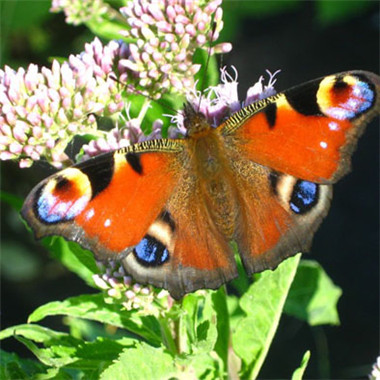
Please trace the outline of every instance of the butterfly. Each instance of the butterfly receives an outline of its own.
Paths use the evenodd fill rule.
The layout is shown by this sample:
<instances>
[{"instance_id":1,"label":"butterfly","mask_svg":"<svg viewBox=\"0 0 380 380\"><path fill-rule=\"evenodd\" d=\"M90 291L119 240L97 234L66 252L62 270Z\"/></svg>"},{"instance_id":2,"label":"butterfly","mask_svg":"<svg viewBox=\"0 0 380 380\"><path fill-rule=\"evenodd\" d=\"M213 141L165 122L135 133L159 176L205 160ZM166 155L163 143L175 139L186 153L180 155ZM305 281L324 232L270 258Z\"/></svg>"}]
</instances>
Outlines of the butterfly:
<instances>
[{"instance_id":1,"label":"butterfly","mask_svg":"<svg viewBox=\"0 0 380 380\"><path fill-rule=\"evenodd\" d=\"M332 185L350 170L350 157L366 124L380 113L380 77L372 73L361 71L351 71L328 76L308 82L246 106L231 116L216 128L211 127L204 116L187 103L184 110L184 122L187 132L185 139L169 139L149 140L98 156L60 171L39 183L26 198L21 213L38 238L50 235L59 235L76 242L102 260L120 259L125 269L136 281L166 288L175 299L200 288L216 288L238 276L237 267L231 242L235 242L244 267L248 274L274 268L287 257L309 250L314 233L327 213L332 196Z\"/></svg>"}]
</instances>

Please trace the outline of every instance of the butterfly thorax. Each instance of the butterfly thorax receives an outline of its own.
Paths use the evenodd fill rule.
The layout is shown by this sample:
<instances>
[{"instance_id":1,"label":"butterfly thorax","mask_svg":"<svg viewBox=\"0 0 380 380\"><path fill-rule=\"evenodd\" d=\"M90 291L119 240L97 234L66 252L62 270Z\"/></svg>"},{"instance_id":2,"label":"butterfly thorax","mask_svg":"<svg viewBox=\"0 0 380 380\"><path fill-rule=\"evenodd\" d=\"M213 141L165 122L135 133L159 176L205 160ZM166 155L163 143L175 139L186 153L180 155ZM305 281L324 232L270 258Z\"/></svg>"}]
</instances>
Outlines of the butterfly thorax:
<instances>
[{"instance_id":1,"label":"butterfly thorax","mask_svg":"<svg viewBox=\"0 0 380 380\"><path fill-rule=\"evenodd\" d=\"M236 198L234 190L230 166L226 158L225 143L220 133L207 122L203 115L196 113L194 119L192 116L188 131L188 143L190 162L197 179L197 187L208 213L219 230L226 236L232 237L235 229L235 222Z\"/></svg>"}]
</instances>

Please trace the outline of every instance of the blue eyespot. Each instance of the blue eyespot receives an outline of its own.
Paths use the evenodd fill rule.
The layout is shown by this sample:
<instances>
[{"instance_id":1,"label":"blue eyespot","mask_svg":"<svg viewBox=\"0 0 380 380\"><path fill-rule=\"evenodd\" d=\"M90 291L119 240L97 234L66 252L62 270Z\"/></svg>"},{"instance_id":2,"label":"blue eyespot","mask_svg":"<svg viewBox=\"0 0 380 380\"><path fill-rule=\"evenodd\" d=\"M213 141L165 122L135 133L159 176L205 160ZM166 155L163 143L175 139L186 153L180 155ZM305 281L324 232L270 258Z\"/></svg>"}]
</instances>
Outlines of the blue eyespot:
<instances>
[{"instance_id":1,"label":"blue eyespot","mask_svg":"<svg viewBox=\"0 0 380 380\"><path fill-rule=\"evenodd\" d=\"M169 253L166 246L150 235L146 235L135 248L134 251L135 256L140 263L145 266L158 266L164 264L169 258Z\"/></svg>"},{"instance_id":2,"label":"blue eyespot","mask_svg":"<svg viewBox=\"0 0 380 380\"><path fill-rule=\"evenodd\" d=\"M302 214L307 212L312 209L318 200L319 194L319 188L317 184L310 182L302 180L298 180L294 186L290 201L290 208L297 214Z\"/></svg>"},{"instance_id":3,"label":"blue eyespot","mask_svg":"<svg viewBox=\"0 0 380 380\"><path fill-rule=\"evenodd\" d=\"M47 224L51 224L68 221L73 219L84 210L89 200L87 196L83 196L79 198L72 201L62 201L59 197L54 195L47 191L42 191L39 195L38 199L35 206L36 208L36 213L38 217L42 222Z\"/></svg>"},{"instance_id":4,"label":"blue eyespot","mask_svg":"<svg viewBox=\"0 0 380 380\"><path fill-rule=\"evenodd\" d=\"M329 107L325 112L327 115L339 120L343 120L355 118L373 106L375 95L369 84L365 82L359 81L352 86L352 95L345 102L333 107Z\"/></svg>"}]
</instances>

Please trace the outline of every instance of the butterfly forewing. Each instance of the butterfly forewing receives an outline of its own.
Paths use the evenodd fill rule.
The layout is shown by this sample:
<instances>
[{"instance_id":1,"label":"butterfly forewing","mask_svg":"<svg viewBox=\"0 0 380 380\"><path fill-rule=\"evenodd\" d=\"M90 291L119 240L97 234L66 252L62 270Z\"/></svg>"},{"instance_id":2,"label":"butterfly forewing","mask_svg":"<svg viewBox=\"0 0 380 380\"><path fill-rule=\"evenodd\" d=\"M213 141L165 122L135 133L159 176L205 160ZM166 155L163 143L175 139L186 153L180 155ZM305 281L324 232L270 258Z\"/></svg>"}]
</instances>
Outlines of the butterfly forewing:
<instances>
[{"instance_id":1,"label":"butterfly forewing","mask_svg":"<svg viewBox=\"0 0 380 380\"><path fill-rule=\"evenodd\" d=\"M353 71L333 75L311 81L270 98L257 111L257 106L253 104L238 112L221 127L221 133L235 141L241 151L242 156L252 161L283 173L289 174L302 179L318 183L333 183L350 170L350 156L356 146L357 140L370 120L380 112L380 79L376 74L360 71Z\"/></svg>"}]
</instances>

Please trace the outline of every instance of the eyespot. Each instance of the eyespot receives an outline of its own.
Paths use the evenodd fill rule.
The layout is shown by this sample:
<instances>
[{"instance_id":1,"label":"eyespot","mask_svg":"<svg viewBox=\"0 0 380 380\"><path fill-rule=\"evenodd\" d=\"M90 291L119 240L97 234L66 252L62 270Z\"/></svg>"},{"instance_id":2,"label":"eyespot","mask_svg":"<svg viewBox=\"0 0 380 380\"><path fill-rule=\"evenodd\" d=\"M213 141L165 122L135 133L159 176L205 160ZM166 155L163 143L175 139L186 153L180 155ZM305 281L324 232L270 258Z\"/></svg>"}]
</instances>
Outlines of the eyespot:
<instances>
[{"instance_id":1,"label":"eyespot","mask_svg":"<svg viewBox=\"0 0 380 380\"><path fill-rule=\"evenodd\" d=\"M289 203L291 210L297 214L303 214L311 210L318 201L319 193L319 188L317 184L310 182L302 180L298 180L294 186Z\"/></svg>"},{"instance_id":2,"label":"eyespot","mask_svg":"<svg viewBox=\"0 0 380 380\"><path fill-rule=\"evenodd\" d=\"M169 258L169 254L168 250L165 245L150 235L146 235L135 248L133 252L138 262L144 266L158 266L164 264Z\"/></svg>"},{"instance_id":3,"label":"eyespot","mask_svg":"<svg viewBox=\"0 0 380 380\"><path fill-rule=\"evenodd\" d=\"M84 210L91 198L91 186L87 176L77 169L73 168L68 168L42 185L36 193L34 207L36 217L43 223L48 224L52 224L72 220Z\"/></svg>"}]
</instances>

